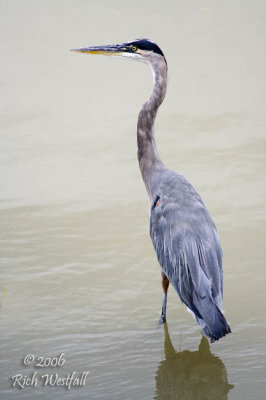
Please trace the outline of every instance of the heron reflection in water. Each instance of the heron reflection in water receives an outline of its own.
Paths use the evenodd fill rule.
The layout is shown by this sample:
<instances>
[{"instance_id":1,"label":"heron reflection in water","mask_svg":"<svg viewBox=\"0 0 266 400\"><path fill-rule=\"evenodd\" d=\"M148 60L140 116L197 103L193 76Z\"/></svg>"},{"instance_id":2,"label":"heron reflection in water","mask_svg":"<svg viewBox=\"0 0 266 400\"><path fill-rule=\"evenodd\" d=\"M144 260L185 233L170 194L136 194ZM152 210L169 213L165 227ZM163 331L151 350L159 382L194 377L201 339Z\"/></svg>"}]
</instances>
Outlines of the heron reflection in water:
<instances>
[{"instance_id":1,"label":"heron reflection in water","mask_svg":"<svg viewBox=\"0 0 266 400\"><path fill-rule=\"evenodd\" d=\"M228 400L228 392L235 386L228 383L226 368L220 358L212 354L210 350L210 346L207 339L202 336L198 351L190 351L188 350L176 352L172 344L168 331L167 322L164 326L165 334L165 341L164 346L165 360L160 363L156 375L156 389L155 400L212 400Z\"/></svg>"},{"instance_id":2,"label":"heron reflection in water","mask_svg":"<svg viewBox=\"0 0 266 400\"><path fill-rule=\"evenodd\" d=\"M121 56L145 62L149 64L153 72L154 84L153 90L149 98L144 104L139 114L137 128L138 160L143 179L149 196L151 208L150 217L150 235L161 267L163 294L163 302L160 320L163 324L166 320L167 292L170 281L181 300L193 314L203 333L207 337L213 342L232 332L222 312L223 281L222 262L222 252L215 225L202 199L193 187L182 175L167 168L159 157L155 144L154 133L154 124L157 111L165 97L167 85L167 63L164 55L159 46L146 38L120 44L103 46L97 46L74 49L73 51L82 53Z\"/></svg>"}]
</instances>

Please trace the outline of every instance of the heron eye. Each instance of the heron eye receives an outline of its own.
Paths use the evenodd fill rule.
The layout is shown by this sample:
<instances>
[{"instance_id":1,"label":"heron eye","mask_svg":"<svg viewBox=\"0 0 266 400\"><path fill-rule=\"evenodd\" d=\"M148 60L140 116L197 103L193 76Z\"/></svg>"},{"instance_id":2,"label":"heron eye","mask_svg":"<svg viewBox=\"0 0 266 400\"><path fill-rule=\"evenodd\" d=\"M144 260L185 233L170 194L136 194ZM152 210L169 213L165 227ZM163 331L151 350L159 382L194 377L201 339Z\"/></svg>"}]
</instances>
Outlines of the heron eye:
<instances>
[{"instance_id":1,"label":"heron eye","mask_svg":"<svg viewBox=\"0 0 266 400\"><path fill-rule=\"evenodd\" d=\"M134 50L134 53L137 49L137 47L136 46L132 46L131 48L133 52Z\"/></svg>"}]
</instances>

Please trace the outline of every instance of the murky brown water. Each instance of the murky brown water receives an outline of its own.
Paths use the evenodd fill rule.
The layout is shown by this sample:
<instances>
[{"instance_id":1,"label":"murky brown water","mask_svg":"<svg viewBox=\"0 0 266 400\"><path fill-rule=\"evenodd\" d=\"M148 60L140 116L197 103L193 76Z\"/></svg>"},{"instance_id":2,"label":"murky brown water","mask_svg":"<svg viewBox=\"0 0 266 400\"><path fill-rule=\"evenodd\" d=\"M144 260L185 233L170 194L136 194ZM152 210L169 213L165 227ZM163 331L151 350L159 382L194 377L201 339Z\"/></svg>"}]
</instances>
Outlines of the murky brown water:
<instances>
[{"instance_id":1,"label":"murky brown water","mask_svg":"<svg viewBox=\"0 0 266 400\"><path fill-rule=\"evenodd\" d=\"M1 82L1 158L0 162L1 292L0 329L1 398L6 399L129 399L264 399L266 386L265 157L266 128L265 113L265 23L266 7L264 1L217 1L116 2L0 0ZM158 42L164 51L169 65L169 89L156 124L158 150L166 164L184 174L202 195L216 221L224 252L224 273L225 283L224 308L233 333L210 347L201 337L200 331L173 291L169 293L167 327L156 329L161 307L160 273L148 232L148 201L136 160L136 120L138 111L152 87L151 71L144 65L127 61L69 53L69 49L80 46L120 42L139 37L148 37ZM85 385L79 388L47 387L42 385L41 375L57 373L61 376L89 371ZM26 355L54 357L63 353L66 361L60 368L25 366L22 361ZM37 371L38 384L24 389L12 388L9 378L19 373L29 376Z\"/></svg>"}]
</instances>

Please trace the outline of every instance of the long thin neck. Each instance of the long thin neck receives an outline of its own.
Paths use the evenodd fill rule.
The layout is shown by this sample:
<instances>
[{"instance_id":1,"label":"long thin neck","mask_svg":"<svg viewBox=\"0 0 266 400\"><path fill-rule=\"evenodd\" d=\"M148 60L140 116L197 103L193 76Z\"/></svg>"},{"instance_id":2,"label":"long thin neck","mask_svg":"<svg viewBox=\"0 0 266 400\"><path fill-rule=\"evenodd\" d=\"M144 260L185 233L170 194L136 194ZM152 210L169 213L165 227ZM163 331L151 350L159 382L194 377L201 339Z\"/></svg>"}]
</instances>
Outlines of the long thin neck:
<instances>
[{"instance_id":1,"label":"long thin neck","mask_svg":"<svg viewBox=\"0 0 266 400\"><path fill-rule=\"evenodd\" d=\"M154 178L157 174L159 170L163 168L164 166L157 152L154 134L154 123L157 111L165 96L167 85L167 66L165 60L160 55L151 59L151 65L154 76L154 85L153 90L148 100L143 105L138 118L137 132L138 156L139 164L143 179L150 198L152 198L154 194Z\"/></svg>"}]
</instances>

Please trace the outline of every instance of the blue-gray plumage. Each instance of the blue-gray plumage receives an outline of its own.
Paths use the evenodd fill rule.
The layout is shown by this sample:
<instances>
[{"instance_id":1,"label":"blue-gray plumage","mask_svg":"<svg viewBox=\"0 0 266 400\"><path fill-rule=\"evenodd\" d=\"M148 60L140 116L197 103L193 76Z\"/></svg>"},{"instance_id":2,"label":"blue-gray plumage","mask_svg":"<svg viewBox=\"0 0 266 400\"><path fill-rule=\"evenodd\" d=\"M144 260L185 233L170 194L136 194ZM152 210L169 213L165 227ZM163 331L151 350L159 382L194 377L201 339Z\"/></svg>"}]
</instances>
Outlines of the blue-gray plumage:
<instances>
[{"instance_id":1,"label":"blue-gray plumage","mask_svg":"<svg viewBox=\"0 0 266 400\"><path fill-rule=\"evenodd\" d=\"M150 234L162 272L162 284L164 292L161 318L161 322L165 322L168 286L170 281L180 298L194 315L205 336L209 337L212 342L231 332L230 328L222 312L223 283L222 260L222 252L215 225L202 199L189 182L181 175L167 168L161 160L157 152L154 136L154 123L157 111L165 96L167 85L167 64L163 52L156 44L146 39L142 39L117 45L99 46L75 49L74 51L93 54L115 55L134 58L148 63L152 69L154 80L154 88L149 98L144 104L139 114L137 129L138 155L139 164L142 175L151 202L150 223Z\"/></svg>"}]
</instances>

